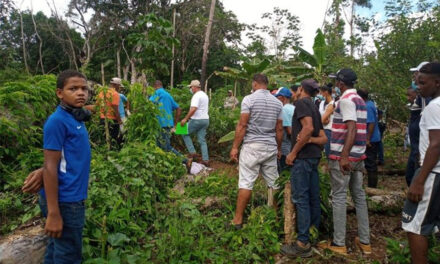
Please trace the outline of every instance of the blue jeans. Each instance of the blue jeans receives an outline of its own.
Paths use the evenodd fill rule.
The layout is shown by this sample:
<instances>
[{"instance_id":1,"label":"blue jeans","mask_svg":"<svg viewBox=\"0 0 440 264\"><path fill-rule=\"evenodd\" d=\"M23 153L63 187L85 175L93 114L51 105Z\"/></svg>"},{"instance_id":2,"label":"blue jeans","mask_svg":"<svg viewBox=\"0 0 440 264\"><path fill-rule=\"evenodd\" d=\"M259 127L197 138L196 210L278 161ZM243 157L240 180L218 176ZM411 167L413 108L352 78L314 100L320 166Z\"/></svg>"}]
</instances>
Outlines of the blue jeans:
<instances>
[{"instance_id":1,"label":"blue jeans","mask_svg":"<svg viewBox=\"0 0 440 264\"><path fill-rule=\"evenodd\" d=\"M82 233L85 222L85 208L84 201L78 202L60 202L59 207L63 222L62 238L50 238L46 250L44 261L45 264L50 264L54 263L59 264L74 264L81 263L82 259ZM47 204L46 199L41 196L39 203L44 217L47 217Z\"/></svg>"},{"instance_id":2,"label":"blue jeans","mask_svg":"<svg viewBox=\"0 0 440 264\"><path fill-rule=\"evenodd\" d=\"M205 137L206 137L206 131L209 125L209 119L191 119L188 124L188 135L183 135L183 139L186 146L189 152L189 153L194 154L196 153L191 137L192 134L196 133L198 142L201 148L202 159L203 161L207 161L209 160L208 149Z\"/></svg>"},{"instance_id":3,"label":"blue jeans","mask_svg":"<svg viewBox=\"0 0 440 264\"><path fill-rule=\"evenodd\" d=\"M310 159L296 159L291 170L291 176L290 180L291 184L292 200L296 207L297 215L298 240L304 243L308 243L310 240L310 235L309 231L311 226L319 227L321 211L320 204L319 175L318 170L319 158L314 158Z\"/></svg>"},{"instance_id":4,"label":"blue jeans","mask_svg":"<svg viewBox=\"0 0 440 264\"><path fill-rule=\"evenodd\" d=\"M331 129L326 129L324 130L326 137L327 135L328 140L326 144L324 146L325 154L328 160L329 158L330 151L331 135Z\"/></svg>"},{"instance_id":5,"label":"blue jeans","mask_svg":"<svg viewBox=\"0 0 440 264\"><path fill-rule=\"evenodd\" d=\"M182 156L183 155L171 146L171 128L167 127L163 127L162 129L161 127L161 132L158 138L157 139L157 145L163 150L167 152L171 152L170 151L178 156Z\"/></svg>"}]
</instances>

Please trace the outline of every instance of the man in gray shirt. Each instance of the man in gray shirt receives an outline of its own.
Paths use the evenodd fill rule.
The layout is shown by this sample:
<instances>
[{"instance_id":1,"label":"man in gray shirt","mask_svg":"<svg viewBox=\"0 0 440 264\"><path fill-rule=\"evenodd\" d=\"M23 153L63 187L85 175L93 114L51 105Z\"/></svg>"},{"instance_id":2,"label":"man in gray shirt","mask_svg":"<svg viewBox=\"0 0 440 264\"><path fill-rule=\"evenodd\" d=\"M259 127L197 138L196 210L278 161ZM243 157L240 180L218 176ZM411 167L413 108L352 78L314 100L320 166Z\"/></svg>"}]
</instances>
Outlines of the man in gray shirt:
<instances>
[{"instance_id":1,"label":"man in gray shirt","mask_svg":"<svg viewBox=\"0 0 440 264\"><path fill-rule=\"evenodd\" d=\"M271 189L278 189L275 183L279 176L277 168L277 160L281 155L281 145L283 133L282 114L283 104L277 99L267 90L268 80L266 76L262 74L256 74L253 78L252 85L253 93L245 97L242 102L240 119L237 125L234 142L230 154L231 160L239 162L239 189L235 216L231 223L239 230L242 226L244 211L251 197L253 186L260 172L262 173L267 185ZM239 160L238 159L238 149L243 140L243 145L241 149Z\"/></svg>"}]
</instances>

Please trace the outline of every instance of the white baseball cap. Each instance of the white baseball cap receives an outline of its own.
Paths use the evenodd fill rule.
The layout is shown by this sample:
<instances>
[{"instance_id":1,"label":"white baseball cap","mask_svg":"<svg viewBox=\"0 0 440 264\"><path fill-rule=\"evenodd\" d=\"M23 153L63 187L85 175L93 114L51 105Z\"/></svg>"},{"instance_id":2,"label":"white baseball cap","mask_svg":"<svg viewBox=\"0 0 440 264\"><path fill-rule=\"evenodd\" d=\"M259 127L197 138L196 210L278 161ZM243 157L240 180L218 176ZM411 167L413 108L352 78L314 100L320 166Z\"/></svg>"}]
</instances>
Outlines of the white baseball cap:
<instances>
[{"instance_id":1,"label":"white baseball cap","mask_svg":"<svg viewBox=\"0 0 440 264\"><path fill-rule=\"evenodd\" d=\"M425 62L427 61L420 63L418 66L410 69L411 72L416 72L420 71L421 68L427 64L429 64L429 62Z\"/></svg>"},{"instance_id":2,"label":"white baseball cap","mask_svg":"<svg viewBox=\"0 0 440 264\"><path fill-rule=\"evenodd\" d=\"M123 86L121 78L115 77L111 79L110 83L113 84L120 85L120 87L124 87L124 84Z\"/></svg>"},{"instance_id":3,"label":"white baseball cap","mask_svg":"<svg viewBox=\"0 0 440 264\"><path fill-rule=\"evenodd\" d=\"M194 87L192 86L197 87L201 87L200 81L198 80L192 80L189 86L188 84L188 87Z\"/></svg>"}]
</instances>

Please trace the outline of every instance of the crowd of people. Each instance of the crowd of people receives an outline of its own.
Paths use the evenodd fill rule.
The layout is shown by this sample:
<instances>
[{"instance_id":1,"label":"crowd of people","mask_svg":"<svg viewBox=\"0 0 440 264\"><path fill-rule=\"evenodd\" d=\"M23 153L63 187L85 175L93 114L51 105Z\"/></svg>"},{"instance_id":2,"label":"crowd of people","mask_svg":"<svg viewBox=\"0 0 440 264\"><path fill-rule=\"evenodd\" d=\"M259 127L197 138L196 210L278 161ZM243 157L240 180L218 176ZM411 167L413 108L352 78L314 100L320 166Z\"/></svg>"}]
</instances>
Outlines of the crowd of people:
<instances>
[{"instance_id":1,"label":"crowd of people","mask_svg":"<svg viewBox=\"0 0 440 264\"><path fill-rule=\"evenodd\" d=\"M363 186L364 169L367 171L368 186L376 187L378 182L377 164L384 164L382 140L385 126L381 119L383 114L370 99L367 90L354 88L358 77L353 70L345 68L330 76L336 82L322 86L311 78L289 88L282 87L273 94L268 90L269 79L263 74L254 75L252 81L252 93L244 97L241 103L240 114L230 155L231 160L239 163L238 194L235 215L230 224L235 229L242 229L245 209L251 197L254 184L258 176L262 175L271 193L279 189L277 182L280 172L286 170L290 171L291 196L297 212L297 241L282 246L281 253L290 257L312 257L311 227L319 227L321 219L321 210L318 167L324 151L330 177L334 232L331 240L317 244L319 248L328 249L338 254L347 255L346 238L347 190L351 193L356 210L358 229L355 245L365 254L371 254L370 228L366 196ZM44 124L44 164L42 168L31 173L24 183L23 192L40 192L40 207L46 219L45 230L50 238L45 257L45 263L81 263L82 232L85 222L85 212L91 156L91 150L84 121L89 119L95 107L84 107L89 95L86 76L76 71L68 70L58 75L56 94L61 103ZM413 263L427 263L428 241L427 236L438 230L440 223L440 204L435 202L440 193L440 63L424 63L415 69L414 83L408 90L411 112L409 131L412 146L407 169L408 196L403 210L402 227L407 232ZM206 141L206 132L209 125L209 97L202 91L199 80L192 80L189 87L193 95L188 114L181 120L181 109L172 96L164 89L161 81L157 80L153 85L155 92L149 99L160 109L157 117L161 130L156 144L165 151L172 152L181 157L185 165L190 169L193 158L209 167L208 145ZM120 148L126 118L130 113L130 104L122 92L123 86L120 78L112 78L109 89L98 94L97 101L101 123L108 126L110 135ZM183 155L171 146L171 136L178 127L187 127L187 132L182 135L189 155ZM232 110L239 102L229 90L224 107ZM201 156L196 153L191 137L194 133L197 138L200 148Z\"/></svg>"}]
</instances>

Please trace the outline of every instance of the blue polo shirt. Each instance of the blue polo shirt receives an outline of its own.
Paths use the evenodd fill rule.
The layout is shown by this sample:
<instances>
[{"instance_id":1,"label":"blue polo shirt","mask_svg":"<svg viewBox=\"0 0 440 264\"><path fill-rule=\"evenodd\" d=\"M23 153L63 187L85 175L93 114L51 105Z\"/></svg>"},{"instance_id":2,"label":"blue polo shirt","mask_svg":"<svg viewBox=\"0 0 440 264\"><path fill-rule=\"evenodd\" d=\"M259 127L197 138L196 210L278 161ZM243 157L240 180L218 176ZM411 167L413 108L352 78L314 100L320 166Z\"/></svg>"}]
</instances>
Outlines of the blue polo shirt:
<instances>
[{"instance_id":1,"label":"blue polo shirt","mask_svg":"<svg viewBox=\"0 0 440 264\"><path fill-rule=\"evenodd\" d=\"M161 88L160 88L155 91L155 93L150 97L150 101L159 105L159 114L157 117L162 128L167 127L172 128L170 127L174 127L174 120L173 111L180 107L179 106L176 102L175 102L173 98L165 89Z\"/></svg>"},{"instance_id":2,"label":"blue polo shirt","mask_svg":"<svg viewBox=\"0 0 440 264\"><path fill-rule=\"evenodd\" d=\"M374 130L372 136L371 134L370 142L378 142L381 140L379 128L378 119L378 112L376 107L374 103L370 100L369 99L366 103L367 113L367 127L368 125L368 124L373 123L375 124ZM368 132L368 126L367 128L367 134Z\"/></svg>"},{"instance_id":3,"label":"blue polo shirt","mask_svg":"<svg viewBox=\"0 0 440 264\"><path fill-rule=\"evenodd\" d=\"M88 133L84 123L78 121L68 112L58 106L55 112L49 117L44 126L43 133L43 149L48 150L61 151L61 159L58 165L58 198L59 202L77 202L87 199L87 193L91 156L91 152ZM45 197L44 188L40 194Z\"/></svg>"}]
</instances>

